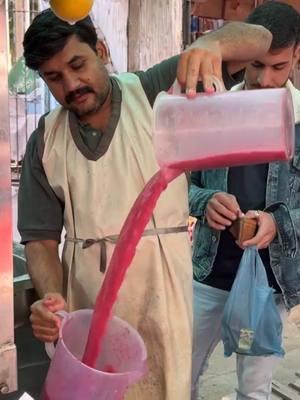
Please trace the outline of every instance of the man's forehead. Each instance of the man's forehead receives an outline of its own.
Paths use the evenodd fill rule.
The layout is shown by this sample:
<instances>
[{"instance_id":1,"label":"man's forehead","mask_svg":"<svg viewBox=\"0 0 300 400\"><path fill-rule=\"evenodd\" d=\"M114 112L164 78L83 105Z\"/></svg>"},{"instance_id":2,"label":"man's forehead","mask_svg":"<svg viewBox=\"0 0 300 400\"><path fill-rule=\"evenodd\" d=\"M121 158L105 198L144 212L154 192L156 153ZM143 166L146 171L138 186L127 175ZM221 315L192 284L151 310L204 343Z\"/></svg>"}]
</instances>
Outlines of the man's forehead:
<instances>
[{"instance_id":1,"label":"man's forehead","mask_svg":"<svg viewBox=\"0 0 300 400\"><path fill-rule=\"evenodd\" d=\"M292 55L294 54L295 48L294 46L289 46L291 47L286 47L281 49L277 49L271 50L267 53L258 59L254 60L262 64L272 64L288 62L290 61Z\"/></svg>"},{"instance_id":2,"label":"man's forehead","mask_svg":"<svg viewBox=\"0 0 300 400\"><path fill-rule=\"evenodd\" d=\"M52 57L48 60L43 63L40 68L40 72L42 71L46 71L59 68L59 65L72 63L73 61L81 58L85 58L90 52L94 53L87 43L80 41L76 36L72 36L68 40L63 49L59 51Z\"/></svg>"},{"instance_id":3,"label":"man's forehead","mask_svg":"<svg viewBox=\"0 0 300 400\"><path fill-rule=\"evenodd\" d=\"M59 56L64 57L64 56L68 58L70 54L73 55L78 55L84 52L91 50L89 45L85 42L81 41L76 35L72 35L66 42L63 48L55 55L52 57Z\"/></svg>"},{"instance_id":4,"label":"man's forehead","mask_svg":"<svg viewBox=\"0 0 300 400\"><path fill-rule=\"evenodd\" d=\"M290 45L282 48L274 49L269 49L271 50L267 53L273 56L276 56L284 54L289 54L293 52L294 52L295 48L295 43L294 43Z\"/></svg>"}]
</instances>

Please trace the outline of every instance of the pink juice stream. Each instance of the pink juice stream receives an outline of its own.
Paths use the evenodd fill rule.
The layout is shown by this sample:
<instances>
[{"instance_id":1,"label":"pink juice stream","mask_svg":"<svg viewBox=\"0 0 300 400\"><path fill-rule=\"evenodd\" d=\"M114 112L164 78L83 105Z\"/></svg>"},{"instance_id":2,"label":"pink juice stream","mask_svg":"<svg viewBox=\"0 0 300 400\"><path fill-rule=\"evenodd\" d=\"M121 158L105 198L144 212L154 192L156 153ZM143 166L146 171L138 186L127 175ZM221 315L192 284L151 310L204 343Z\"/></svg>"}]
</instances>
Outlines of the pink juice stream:
<instances>
[{"instance_id":1,"label":"pink juice stream","mask_svg":"<svg viewBox=\"0 0 300 400\"><path fill-rule=\"evenodd\" d=\"M118 292L125 277L126 272L135 254L136 247L152 214L153 210L162 191L165 190L169 182L174 179L184 171L175 169L166 169L158 171L147 184L135 202L122 228L115 248L101 289L97 297L89 334L82 362L89 366L94 368L101 350L101 342L106 330L107 325L112 313L112 309L117 297Z\"/></svg>"},{"instance_id":2,"label":"pink juice stream","mask_svg":"<svg viewBox=\"0 0 300 400\"><path fill-rule=\"evenodd\" d=\"M118 292L125 277L126 272L135 254L136 247L151 216L158 199L163 190L165 190L168 184L185 170L194 170L216 168L220 167L250 164L275 160L285 160L287 155L283 152L271 151L258 151L252 152L236 153L205 157L197 160L188 160L172 164L156 173L147 184L135 202L121 230L118 241L115 248L101 289L97 297L93 316L86 346L82 362L91 367L95 367L99 355L101 350L101 342L106 330L107 325L112 313L112 309L117 297Z\"/></svg>"}]
</instances>

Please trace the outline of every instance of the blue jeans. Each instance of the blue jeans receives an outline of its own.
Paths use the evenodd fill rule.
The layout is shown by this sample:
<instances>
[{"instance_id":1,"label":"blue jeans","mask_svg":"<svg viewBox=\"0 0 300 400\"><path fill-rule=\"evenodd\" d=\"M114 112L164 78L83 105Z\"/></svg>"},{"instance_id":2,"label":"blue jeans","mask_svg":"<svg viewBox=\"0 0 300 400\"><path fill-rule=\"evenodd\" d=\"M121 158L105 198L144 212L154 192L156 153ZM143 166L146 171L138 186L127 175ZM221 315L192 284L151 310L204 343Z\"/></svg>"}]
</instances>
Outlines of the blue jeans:
<instances>
[{"instance_id":1,"label":"blue jeans","mask_svg":"<svg viewBox=\"0 0 300 400\"><path fill-rule=\"evenodd\" d=\"M210 357L218 344L221 340L221 319L225 303L229 294L229 292L214 288L194 281L194 324L193 335L192 378L192 386L191 399L196 400L201 382L200 378L208 367L208 362ZM236 367L238 386L236 390L237 394L236 400L271 400L271 395L272 373L281 358L274 356L261 357L237 355L236 356ZM284 322L287 314L281 295L275 295L280 315Z\"/></svg>"}]
</instances>

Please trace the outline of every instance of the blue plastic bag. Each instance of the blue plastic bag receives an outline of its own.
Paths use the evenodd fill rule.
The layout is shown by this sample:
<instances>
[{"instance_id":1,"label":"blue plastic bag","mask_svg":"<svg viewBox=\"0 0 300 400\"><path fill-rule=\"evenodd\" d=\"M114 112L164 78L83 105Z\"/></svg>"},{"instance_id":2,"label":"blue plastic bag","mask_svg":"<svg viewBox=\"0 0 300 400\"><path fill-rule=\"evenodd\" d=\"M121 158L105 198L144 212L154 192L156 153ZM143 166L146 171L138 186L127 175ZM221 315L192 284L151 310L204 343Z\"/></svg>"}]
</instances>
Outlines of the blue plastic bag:
<instances>
[{"instance_id":1,"label":"blue plastic bag","mask_svg":"<svg viewBox=\"0 0 300 400\"><path fill-rule=\"evenodd\" d=\"M229 357L233 352L246 355L259 356L275 355L283 357L284 353L282 346L282 323L274 298L273 289L269 287L266 272L262 261L256 248L252 247L245 250L233 285L223 311L222 322L222 339L224 347L224 356Z\"/></svg>"}]
</instances>

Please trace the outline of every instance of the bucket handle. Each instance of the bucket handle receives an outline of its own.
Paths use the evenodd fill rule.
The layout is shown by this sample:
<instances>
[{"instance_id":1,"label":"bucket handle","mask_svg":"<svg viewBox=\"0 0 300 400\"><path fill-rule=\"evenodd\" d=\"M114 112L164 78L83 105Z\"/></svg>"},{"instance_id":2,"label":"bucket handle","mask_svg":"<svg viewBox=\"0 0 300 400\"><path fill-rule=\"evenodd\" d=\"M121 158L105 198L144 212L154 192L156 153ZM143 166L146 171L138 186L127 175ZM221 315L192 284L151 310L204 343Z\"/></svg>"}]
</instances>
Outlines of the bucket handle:
<instances>
[{"instance_id":1,"label":"bucket handle","mask_svg":"<svg viewBox=\"0 0 300 400\"><path fill-rule=\"evenodd\" d=\"M54 342L46 342L45 345L45 350L49 358L52 359L54 355L56 348ZM63 319L67 317L69 315L68 312L64 311L65 310L61 310L54 313Z\"/></svg>"},{"instance_id":2,"label":"bucket handle","mask_svg":"<svg viewBox=\"0 0 300 400\"><path fill-rule=\"evenodd\" d=\"M222 92L226 91L225 87L223 82L215 76L213 74L212 78L212 82L215 87L216 90L214 91L218 92ZM176 78L173 84L173 89L172 93L175 95L177 95L181 94L181 87L177 79Z\"/></svg>"}]
</instances>

